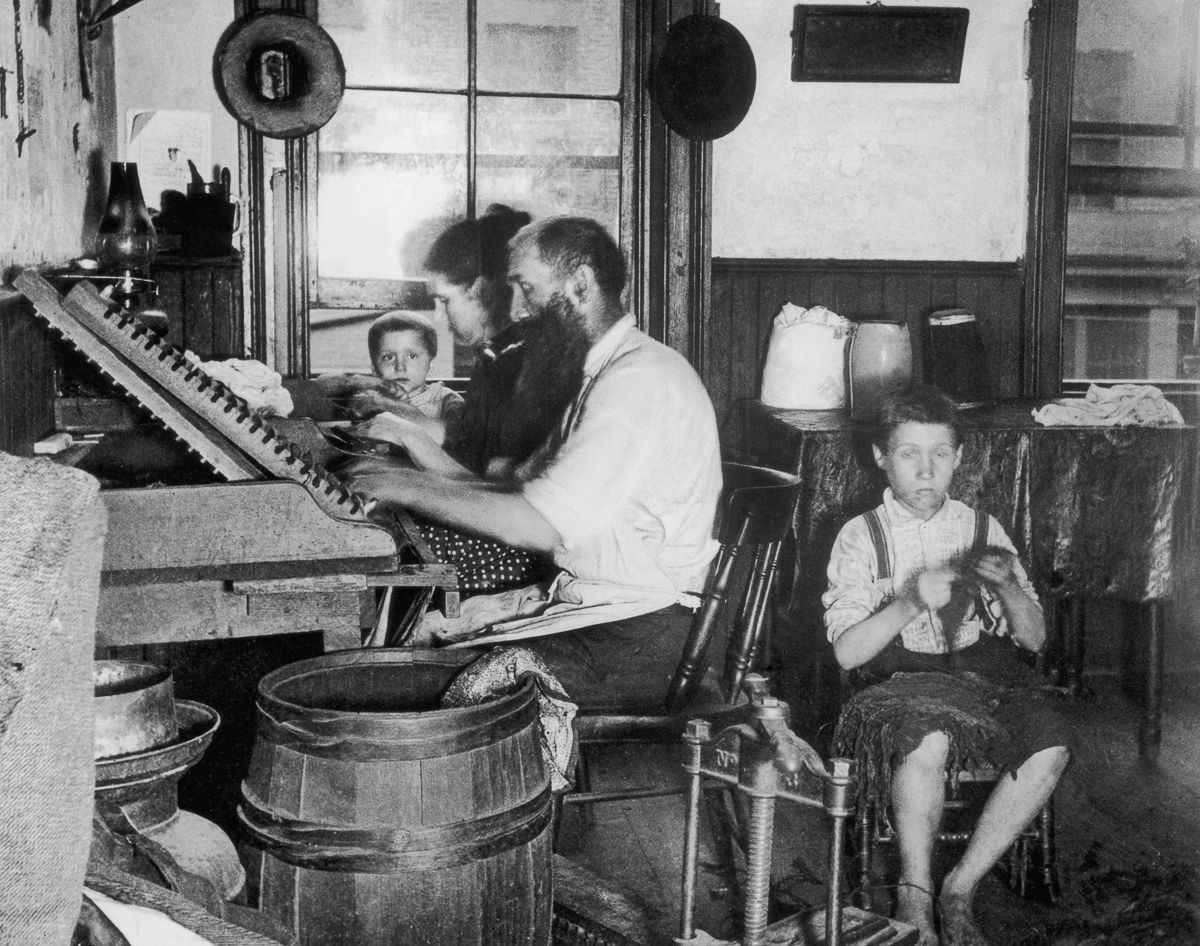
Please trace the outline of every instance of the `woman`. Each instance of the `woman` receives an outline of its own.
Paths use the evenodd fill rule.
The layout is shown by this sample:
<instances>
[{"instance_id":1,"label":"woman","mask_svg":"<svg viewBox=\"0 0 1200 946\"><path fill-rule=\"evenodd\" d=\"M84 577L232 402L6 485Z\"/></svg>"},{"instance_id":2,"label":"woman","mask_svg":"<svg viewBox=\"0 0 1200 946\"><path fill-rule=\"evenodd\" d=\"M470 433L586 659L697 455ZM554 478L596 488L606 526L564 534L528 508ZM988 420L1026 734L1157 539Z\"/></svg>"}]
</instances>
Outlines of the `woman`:
<instances>
[{"instance_id":1,"label":"woman","mask_svg":"<svg viewBox=\"0 0 1200 946\"><path fill-rule=\"evenodd\" d=\"M559 340L551 336L552 328L528 320L512 321L512 289L507 282L507 245L512 236L531 219L529 215L495 203L478 219L460 221L447 228L434 242L425 259L428 286L438 308L444 312L457 342L477 348L476 362L466 390L464 409L440 431L383 415L360 426L361 434L403 446L418 467L452 475L477 476L499 480L511 477L513 468L540 446L555 427L578 387L579 377L561 377Z\"/></svg>"},{"instance_id":2,"label":"woman","mask_svg":"<svg viewBox=\"0 0 1200 946\"><path fill-rule=\"evenodd\" d=\"M476 346L477 360L464 395L464 408L445 425L443 447L437 430L396 416L380 415L357 426L356 433L402 446L415 466L452 475L500 480L511 479L515 467L541 445L558 423L578 384L554 378L557 342L532 321L511 321L512 290L507 281L507 243L531 217L503 205L490 205L482 217L453 224L434 241L425 260L429 290L459 343ZM427 523L420 523L421 532L438 559L458 565L460 591L466 595L497 592L528 585L553 575L553 564L538 555Z\"/></svg>"}]
</instances>

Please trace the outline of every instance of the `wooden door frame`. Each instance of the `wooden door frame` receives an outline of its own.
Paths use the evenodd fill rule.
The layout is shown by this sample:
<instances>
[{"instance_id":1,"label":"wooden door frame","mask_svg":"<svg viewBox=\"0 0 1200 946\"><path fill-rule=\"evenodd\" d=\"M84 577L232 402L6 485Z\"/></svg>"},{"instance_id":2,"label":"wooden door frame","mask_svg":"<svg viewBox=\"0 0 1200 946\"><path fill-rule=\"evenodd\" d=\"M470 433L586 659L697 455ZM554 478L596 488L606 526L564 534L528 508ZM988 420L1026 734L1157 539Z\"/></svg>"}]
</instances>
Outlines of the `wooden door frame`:
<instances>
[{"instance_id":1,"label":"wooden door frame","mask_svg":"<svg viewBox=\"0 0 1200 946\"><path fill-rule=\"evenodd\" d=\"M1067 205L1071 117L1078 0L1033 0L1029 17L1030 138L1028 183L1029 198L1022 335L1025 346L1022 359L1021 395L1028 397L1055 397L1062 391L1062 339L1067 232Z\"/></svg>"}]
</instances>

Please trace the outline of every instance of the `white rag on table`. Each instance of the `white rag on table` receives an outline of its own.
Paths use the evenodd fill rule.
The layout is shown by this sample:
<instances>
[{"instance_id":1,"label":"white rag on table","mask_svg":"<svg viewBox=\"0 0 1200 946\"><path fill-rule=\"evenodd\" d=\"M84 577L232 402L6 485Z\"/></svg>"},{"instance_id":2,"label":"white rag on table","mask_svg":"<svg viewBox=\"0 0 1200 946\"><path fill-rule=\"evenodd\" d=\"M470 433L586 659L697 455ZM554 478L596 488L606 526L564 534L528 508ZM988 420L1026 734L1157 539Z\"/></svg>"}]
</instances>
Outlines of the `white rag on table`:
<instances>
[{"instance_id":1,"label":"white rag on table","mask_svg":"<svg viewBox=\"0 0 1200 946\"><path fill-rule=\"evenodd\" d=\"M190 351L184 355L195 363L211 378L222 383L235 395L245 400L249 409L264 416L289 417L294 407L290 392L283 387L281 375L261 362L247 359L227 359L223 361L203 361Z\"/></svg>"},{"instance_id":2,"label":"white rag on table","mask_svg":"<svg viewBox=\"0 0 1200 946\"><path fill-rule=\"evenodd\" d=\"M1184 423L1178 409L1153 385L1125 383L1107 387L1091 384L1084 397L1058 399L1032 412L1034 420L1046 426L1158 426Z\"/></svg>"}]
</instances>

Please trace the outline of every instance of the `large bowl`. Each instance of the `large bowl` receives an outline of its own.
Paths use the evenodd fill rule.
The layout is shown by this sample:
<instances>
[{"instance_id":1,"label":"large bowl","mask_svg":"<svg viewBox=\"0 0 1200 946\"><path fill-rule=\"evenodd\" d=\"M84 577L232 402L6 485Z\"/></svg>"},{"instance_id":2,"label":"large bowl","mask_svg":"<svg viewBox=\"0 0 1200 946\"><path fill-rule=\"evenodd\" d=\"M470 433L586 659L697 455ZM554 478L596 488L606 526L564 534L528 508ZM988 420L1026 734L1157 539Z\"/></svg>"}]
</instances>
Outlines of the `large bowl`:
<instances>
[{"instance_id":1,"label":"large bowl","mask_svg":"<svg viewBox=\"0 0 1200 946\"><path fill-rule=\"evenodd\" d=\"M172 677L167 669L150 664L115 660L96 660L93 672L95 704L95 759L104 759L135 753L170 744L178 738L179 731Z\"/></svg>"}]
</instances>

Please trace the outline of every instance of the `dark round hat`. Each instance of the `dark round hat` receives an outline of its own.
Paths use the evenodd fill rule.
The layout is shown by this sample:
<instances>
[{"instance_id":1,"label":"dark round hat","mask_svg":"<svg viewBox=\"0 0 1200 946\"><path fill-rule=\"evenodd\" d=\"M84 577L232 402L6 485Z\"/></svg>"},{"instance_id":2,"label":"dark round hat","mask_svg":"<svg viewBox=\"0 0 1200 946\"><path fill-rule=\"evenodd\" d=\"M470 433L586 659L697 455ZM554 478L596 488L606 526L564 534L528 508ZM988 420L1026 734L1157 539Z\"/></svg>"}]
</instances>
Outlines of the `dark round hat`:
<instances>
[{"instance_id":1,"label":"dark round hat","mask_svg":"<svg viewBox=\"0 0 1200 946\"><path fill-rule=\"evenodd\" d=\"M668 126L683 137L698 141L712 140L728 134L743 120L752 102L756 83L756 70L753 52L743 35L732 25L716 16L692 13L678 20L669 28L661 53L652 67L651 94Z\"/></svg>"},{"instance_id":2,"label":"dark round hat","mask_svg":"<svg viewBox=\"0 0 1200 946\"><path fill-rule=\"evenodd\" d=\"M345 67L336 43L316 22L302 15L277 11L251 13L232 22L219 39L212 61L215 88L224 106L240 123L270 138L293 138L316 131L331 119L342 99L345 83Z\"/></svg>"}]
</instances>

